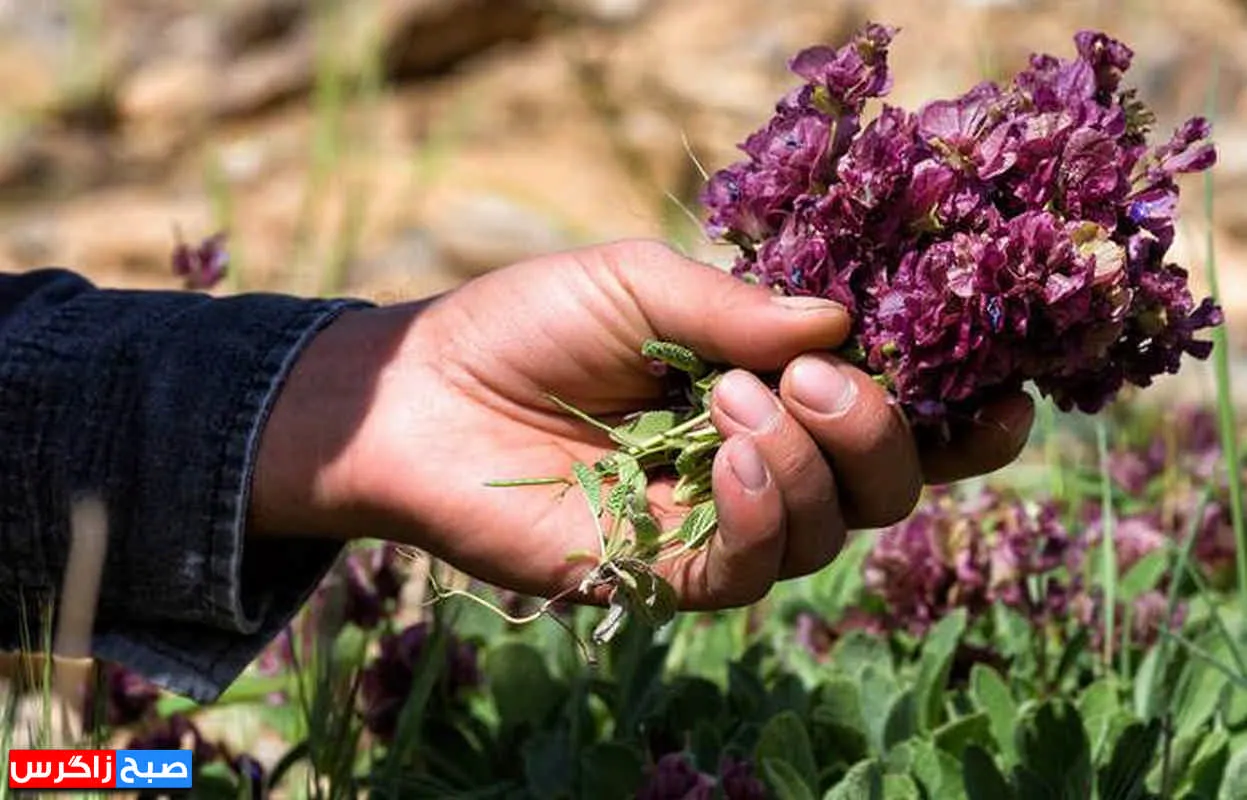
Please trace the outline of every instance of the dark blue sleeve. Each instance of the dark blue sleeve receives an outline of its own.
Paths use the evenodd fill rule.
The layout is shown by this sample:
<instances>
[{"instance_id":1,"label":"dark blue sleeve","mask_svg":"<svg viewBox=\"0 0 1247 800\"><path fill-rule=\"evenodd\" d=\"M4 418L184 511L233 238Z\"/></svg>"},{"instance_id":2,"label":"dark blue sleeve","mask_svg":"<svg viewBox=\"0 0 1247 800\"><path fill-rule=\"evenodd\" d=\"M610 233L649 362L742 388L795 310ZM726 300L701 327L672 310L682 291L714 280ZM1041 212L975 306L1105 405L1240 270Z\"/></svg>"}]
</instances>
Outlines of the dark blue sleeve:
<instances>
[{"instance_id":1,"label":"dark blue sleeve","mask_svg":"<svg viewBox=\"0 0 1247 800\"><path fill-rule=\"evenodd\" d=\"M18 650L24 625L39 641L39 599L59 591L67 557L71 502L85 493L103 500L110 532L92 645L96 656L124 664L168 688L201 701L212 701L283 627L305 601L341 551L340 543L309 538L272 540L244 539L250 480L265 419L292 364L309 340L346 308L368 305L360 301L307 299L273 294L252 294L221 298L187 292L103 290L70 271L48 269L17 275L0 275L0 649Z\"/></svg>"}]
</instances>

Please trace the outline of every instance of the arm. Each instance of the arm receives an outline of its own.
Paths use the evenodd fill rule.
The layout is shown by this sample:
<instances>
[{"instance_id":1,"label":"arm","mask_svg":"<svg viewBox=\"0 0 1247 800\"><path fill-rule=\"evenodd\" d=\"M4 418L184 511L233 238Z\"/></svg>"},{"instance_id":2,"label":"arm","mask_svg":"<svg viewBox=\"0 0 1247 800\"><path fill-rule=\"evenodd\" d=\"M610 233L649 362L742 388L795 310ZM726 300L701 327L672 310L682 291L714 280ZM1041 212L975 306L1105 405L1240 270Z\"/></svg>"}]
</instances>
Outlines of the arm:
<instances>
[{"instance_id":1,"label":"arm","mask_svg":"<svg viewBox=\"0 0 1247 800\"><path fill-rule=\"evenodd\" d=\"M126 664L169 688L201 700L214 698L289 620L337 557L342 540L308 538L291 548L288 529L281 539L244 535L249 525L251 491L263 427L294 362L314 336L345 310L367 304L257 294L218 299L195 293L99 290L75 274L60 270L0 276L0 491L0 649L19 649L24 626L32 641L39 641L42 599L59 590L67 556L71 502L80 494L93 494L106 505L110 534L95 627L94 654Z\"/></svg>"}]
</instances>

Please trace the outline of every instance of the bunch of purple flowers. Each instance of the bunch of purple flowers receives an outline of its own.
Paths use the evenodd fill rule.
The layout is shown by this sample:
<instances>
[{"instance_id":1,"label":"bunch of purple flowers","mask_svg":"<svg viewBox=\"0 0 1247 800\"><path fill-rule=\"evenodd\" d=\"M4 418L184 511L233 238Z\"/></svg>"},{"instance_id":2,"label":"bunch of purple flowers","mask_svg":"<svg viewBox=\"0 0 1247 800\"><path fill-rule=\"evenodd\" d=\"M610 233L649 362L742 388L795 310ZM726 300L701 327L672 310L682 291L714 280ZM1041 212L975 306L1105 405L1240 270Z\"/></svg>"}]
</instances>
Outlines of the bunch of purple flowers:
<instances>
[{"instance_id":1,"label":"bunch of purple flowers","mask_svg":"<svg viewBox=\"0 0 1247 800\"><path fill-rule=\"evenodd\" d=\"M760 800L769 796L765 786L754 773L753 765L748 761L728 756L721 760L717 777L699 771L682 751L663 755L650 769L646 781L636 794L637 800L708 800L719 796L727 800Z\"/></svg>"},{"instance_id":2,"label":"bunch of purple flowers","mask_svg":"<svg viewBox=\"0 0 1247 800\"><path fill-rule=\"evenodd\" d=\"M964 607L972 619L986 613L998 603L1019 612L1038 625L1065 619L1070 612L1070 600L1081 592L1086 540L1072 535L1060 521L1058 508L1054 503L1030 504L1010 493L987 491L969 500L960 500L946 490L938 492L907 520L881 533L866 561L864 573L865 590L879 603L872 623L859 619L856 624L878 631L905 630L918 636L955 609Z\"/></svg>"},{"instance_id":3,"label":"bunch of purple flowers","mask_svg":"<svg viewBox=\"0 0 1247 800\"><path fill-rule=\"evenodd\" d=\"M1146 143L1154 116L1121 81L1134 55L1127 46L1099 32L1077 33L1075 60L1038 55L1005 86L985 81L958 98L930 102L914 113L886 104L875 119L863 123L865 103L891 89L887 54L896 29L869 23L841 48L813 47L796 54L789 66L805 82L779 101L774 117L741 145L748 158L713 175L704 193L709 232L740 247L734 274L787 294L823 296L843 304L855 318L854 340L844 353L891 389L914 422L943 427L954 414L970 414L993 394L1033 381L1064 410L1098 411L1127 383L1145 387L1159 374L1176 372L1183 354L1206 359L1212 346L1193 335L1221 323L1222 311L1209 299L1194 303L1183 268L1164 260L1174 237L1179 174L1208 170L1217 160L1206 119L1192 118L1159 147Z\"/></svg>"}]
</instances>

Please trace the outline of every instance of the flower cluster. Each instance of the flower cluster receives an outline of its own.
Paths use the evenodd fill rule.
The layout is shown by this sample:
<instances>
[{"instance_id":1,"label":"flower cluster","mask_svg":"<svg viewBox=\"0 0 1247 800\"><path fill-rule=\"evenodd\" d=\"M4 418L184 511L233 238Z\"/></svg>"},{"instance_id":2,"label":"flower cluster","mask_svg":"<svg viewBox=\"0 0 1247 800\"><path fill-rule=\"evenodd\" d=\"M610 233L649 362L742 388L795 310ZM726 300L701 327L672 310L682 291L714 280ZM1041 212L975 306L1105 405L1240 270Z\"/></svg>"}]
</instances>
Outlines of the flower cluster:
<instances>
[{"instance_id":1,"label":"flower cluster","mask_svg":"<svg viewBox=\"0 0 1247 800\"><path fill-rule=\"evenodd\" d=\"M361 678L362 716L367 728L382 741L390 741L396 732L400 714L420 666L428 656L428 647L431 631L429 622L418 622L397 633L381 636L379 654L364 670ZM482 678L478 667L477 650L470 642L460 641L448 633L444 667L439 672L439 690L448 698L455 699L464 691L480 685Z\"/></svg>"},{"instance_id":2,"label":"flower cluster","mask_svg":"<svg viewBox=\"0 0 1247 800\"><path fill-rule=\"evenodd\" d=\"M104 726L112 728L128 726L144 720L153 714L161 694L160 689L138 673L111 662L100 662L99 686L102 691L97 694L97 684L93 681L87 683L84 701L84 725L89 730Z\"/></svg>"},{"instance_id":3,"label":"flower cluster","mask_svg":"<svg viewBox=\"0 0 1247 800\"><path fill-rule=\"evenodd\" d=\"M673 752L661 757L650 770L645 783L637 793L637 800L708 800L719 796L727 800L762 800L769 795L764 785L754 773L753 766L747 761L726 755L721 761L717 776L699 772L683 752Z\"/></svg>"},{"instance_id":4,"label":"flower cluster","mask_svg":"<svg viewBox=\"0 0 1247 800\"><path fill-rule=\"evenodd\" d=\"M406 574L401 565L397 545L387 541L378 547L356 550L346 555L341 571L344 588L344 619L365 630L372 630L388 617L397 602L406 579Z\"/></svg>"},{"instance_id":5,"label":"flower cluster","mask_svg":"<svg viewBox=\"0 0 1247 800\"><path fill-rule=\"evenodd\" d=\"M1123 448L1111 454L1108 467L1111 480L1141 505L1117 521L1115 536L1119 558L1124 567L1170 541L1183 541L1187 535L1194 535L1193 560L1215 584L1233 575L1235 551L1226 469L1217 420L1211 409L1183 405L1145 428L1150 438L1141 446ZM1091 507L1086 514L1091 537L1099 538L1100 509ZM1213 492L1201 510L1200 497L1209 486Z\"/></svg>"},{"instance_id":6,"label":"flower cluster","mask_svg":"<svg viewBox=\"0 0 1247 800\"><path fill-rule=\"evenodd\" d=\"M189 749L193 751L193 769L197 773L209 764L219 762L226 764L234 774L240 784L250 789L248 796L258 798L265 796L266 770L252 755L242 752L235 753L224 743L210 741L189 718L181 714L173 714L167 718L159 720L131 738L126 747L137 750L158 750Z\"/></svg>"},{"instance_id":7,"label":"flower cluster","mask_svg":"<svg viewBox=\"0 0 1247 800\"><path fill-rule=\"evenodd\" d=\"M1132 50L1101 33L1083 31L1075 37L1077 57L1069 61L1039 54L1005 86L986 82L953 99L930 102L914 113L886 104L876 117L864 123L865 103L889 91L888 50L896 29L870 23L839 49L815 46L796 55L789 66L804 82L780 100L771 120L741 145L748 158L714 174L703 193L708 232L740 247L734 274L786 294L822 296L844 304L855 317L855 341L845 352L892 390L915 422L942 429L953 415L970 413L994 394L1032 381L1064 410L1099 411L1125 384L1148 386L1156 375L1176 372L1183 354L1206 359L1212 345L1193 336L1223 320L1212 300L1193 301L1184 269L1164 259L1173 240L1179 175L1209 169L1216 160L1205 119L1190 119L1159 147L1146 142L1154 116L1120 80L1131 64Z\"/></svg>"},{"instance_id":8,"label":"flower cluster","mask_svg":"<svg viewBox=\"0 0 1247 800\"><path fill-rule=\"evenodd\" d=\"M864 564L864 587L871 600L832 625L811 614L797 616L793 635L811 654L826 655L837 636L857 627L876 632L904 631L919 635L956 608L965 608L974 619L998 603L1019 612L1037 626L1072 622L1088 627L1093 645L1103 643L1104 597L1086 572L1087 554L1102 547L1105 526L1097 493L1071 508L1075 531L1062 522L1063 510L1056 502L1028 503L1016 494L989 490L962 501L947 489L934 491L909 519L881 533ZM1117 573L1123 576L1156 551L1171 548L1193 535L1192 561L1214 585L1234 573L1235 552L1225 471L1215 415L1205 407L1181 406L1134 428L1142 440L1110 454L1107 478L1127 494L1114 510L1113 541ZM1136 646L1154 643L1164 625L1179 625L1186 609L1180 602L1170 618L1167 577L1114 612L1117 619L1131 621L1127 632L1117 631ZM1213 490L1206 505L1199 500L1209 486Z\"/></svg>"},{"instance_id":9,"label":"flower cluster","mask_svg":"<svg viewBox=\"0 0 1247 800\"><path fill-rule=\"evenodd\" d=\"M883 532L866 560L864 578L867 591L883 605L876 619L876 630L905 630L918 635L956 608L965 608L972 617L983 614L998 603L1018 611L1039 623L1066 617L1071 596L1080 590L1085 542L1066 531L1054 504L1031 505L1011 494L988 490L968 501L958 501L949 491L940 491L906 521Z\"/></svg>"}]
</instances>

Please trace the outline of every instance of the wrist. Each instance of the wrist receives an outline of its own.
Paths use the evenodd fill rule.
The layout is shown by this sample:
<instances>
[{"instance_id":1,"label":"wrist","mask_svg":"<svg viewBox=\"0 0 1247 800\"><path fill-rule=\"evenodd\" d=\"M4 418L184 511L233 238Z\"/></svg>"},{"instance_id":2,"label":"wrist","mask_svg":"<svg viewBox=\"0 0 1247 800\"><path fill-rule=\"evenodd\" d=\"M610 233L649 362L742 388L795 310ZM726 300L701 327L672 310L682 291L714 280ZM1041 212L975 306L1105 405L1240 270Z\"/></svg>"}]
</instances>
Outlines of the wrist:
<instances>
[{"instance_id":1,"label":"wrist","mask_svg":"<svg viewBox=\"0 0 1247 800\"><path fill-rule=\"evenodd\" d=\"M352 447L365 420L385 339L378 309L346 309L310 341L291 368L264 423L253 472L248 513L248 532L258 536L314 536L348 540L364 534L354 529L351 518L350 473L353 468Z\"/></svg>"}]
</instances>

